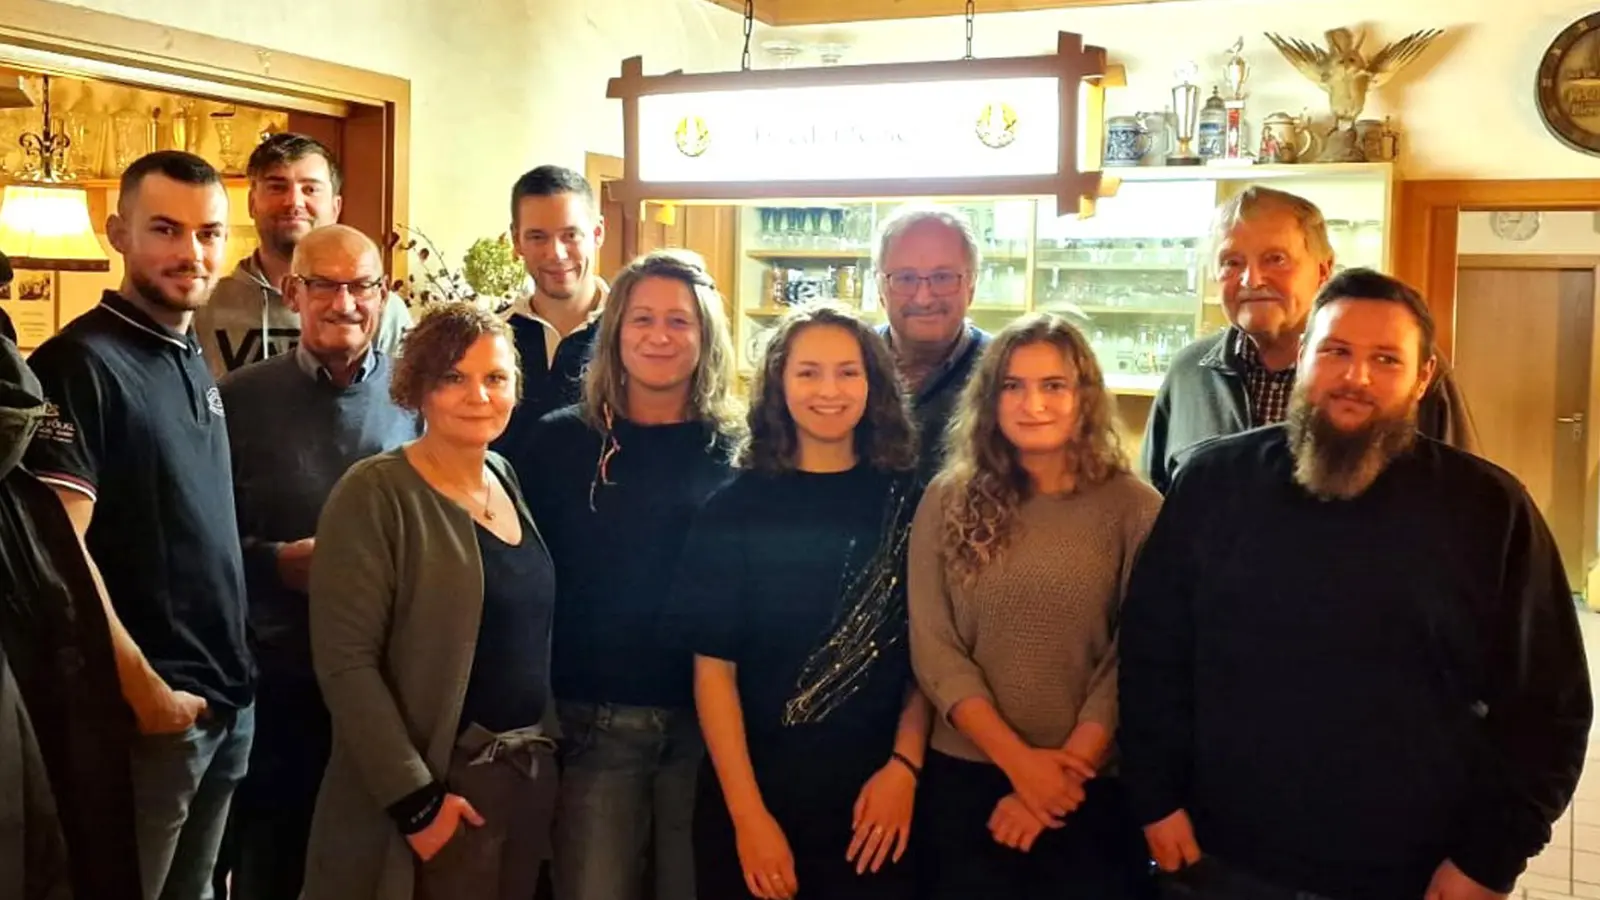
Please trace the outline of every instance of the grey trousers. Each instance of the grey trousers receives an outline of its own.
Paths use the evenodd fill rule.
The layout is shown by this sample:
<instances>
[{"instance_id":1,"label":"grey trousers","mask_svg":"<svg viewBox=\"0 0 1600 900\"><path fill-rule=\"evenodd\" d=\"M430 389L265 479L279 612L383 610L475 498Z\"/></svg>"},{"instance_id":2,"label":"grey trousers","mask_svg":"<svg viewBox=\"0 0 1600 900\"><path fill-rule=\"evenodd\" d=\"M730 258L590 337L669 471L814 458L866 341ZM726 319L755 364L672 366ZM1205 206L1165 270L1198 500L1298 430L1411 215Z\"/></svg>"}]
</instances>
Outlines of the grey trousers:
<instances>
[{"instance_id":1,"label":"grey trousers","mask_svg":"<svg viewBox=\"0 0 1600 900\"><path fill-rule=\"evenodd\" d=\"M453 752L447 779L448 791L463 796L485 821L481 827L462 822L453 838L430 861L417 863L416 900L528 900L535 895L542 865L552 857L552 824L559 792L554 742L533 728L496 735L473 723L461 735Z\"/></svg>"}]
</instances>

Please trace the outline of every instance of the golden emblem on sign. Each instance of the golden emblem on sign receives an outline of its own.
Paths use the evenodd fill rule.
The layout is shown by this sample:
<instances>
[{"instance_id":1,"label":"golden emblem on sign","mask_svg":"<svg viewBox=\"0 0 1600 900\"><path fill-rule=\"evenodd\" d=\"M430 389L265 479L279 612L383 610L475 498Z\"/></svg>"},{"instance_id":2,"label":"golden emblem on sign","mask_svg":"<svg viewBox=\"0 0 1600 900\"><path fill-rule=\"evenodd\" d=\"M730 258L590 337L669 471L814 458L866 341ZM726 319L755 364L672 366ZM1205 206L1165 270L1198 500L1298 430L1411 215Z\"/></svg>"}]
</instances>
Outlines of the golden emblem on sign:
<instances>
[{"instance_id":1,"label":"golden emblem on sign","mask_svg":"<svg viewBox=\"0 0 1600 900\"><path fill-rule=\"evenodd\" d=\"M709 127L703 118L690 115L680 120L675 131L675 143L681 153L689 157L698 157L708 149L711 137Z\"/></svg>"},{"instance_id":2,"label":"golden emblem on sign","mask_svg":"<svg viewBox=\"0 0 1600 900\"><path fill-rule=\"evenodd\" d=\"M984 145L994 149L999 149L1007 146L1015 140L1018 116L1014 108L1003 102L984 104L977 119L975 131L978 138Z\"/></svg>"}]
</instances>

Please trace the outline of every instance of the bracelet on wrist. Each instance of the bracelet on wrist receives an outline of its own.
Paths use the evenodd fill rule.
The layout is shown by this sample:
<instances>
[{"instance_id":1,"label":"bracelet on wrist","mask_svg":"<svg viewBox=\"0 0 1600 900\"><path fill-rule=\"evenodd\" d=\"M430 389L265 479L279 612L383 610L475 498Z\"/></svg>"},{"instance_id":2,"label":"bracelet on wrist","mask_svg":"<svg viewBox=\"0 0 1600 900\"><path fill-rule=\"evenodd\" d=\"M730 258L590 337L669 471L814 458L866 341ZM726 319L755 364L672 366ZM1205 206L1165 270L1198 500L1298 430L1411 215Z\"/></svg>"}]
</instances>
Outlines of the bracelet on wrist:
<instances>
[{"instance_id":1,"label":"bracelet on wrist","mask_svg":"<svg viewBox=\"0 0 1600 900\"><path fill-rule=\"evenodd\" d=\"M891 760L899 763L909 770L916 780L920 780L921 768L908 757L904 754L898 751L891 752Z\"/></svg>"}]
</instances>

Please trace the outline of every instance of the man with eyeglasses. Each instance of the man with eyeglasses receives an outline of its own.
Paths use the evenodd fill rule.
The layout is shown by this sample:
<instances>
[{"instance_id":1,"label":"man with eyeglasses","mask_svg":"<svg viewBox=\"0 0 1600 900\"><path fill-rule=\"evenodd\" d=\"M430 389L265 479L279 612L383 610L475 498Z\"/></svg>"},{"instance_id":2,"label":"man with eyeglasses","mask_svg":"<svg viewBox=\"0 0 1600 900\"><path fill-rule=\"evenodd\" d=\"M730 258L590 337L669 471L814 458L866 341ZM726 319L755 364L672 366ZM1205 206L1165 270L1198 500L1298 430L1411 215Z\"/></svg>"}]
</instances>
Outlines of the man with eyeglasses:
<instances>
[{"instance_id":1,"label":"man with eyeglasses","mask_svg":"<svg viewBox=\"0 0 1600 900\"><path fill-rule=\"evenodd\" d=\"M942 461L943 436L959 395L990 336L965 319L974 295L979 259L978 245L969 222L945 209L907 208L890 217L880 228L873 264L889 322L880 331L893 351L900 373L913 400L913 414L921 435L919 471L926 478L936 473Z\"/></svg>"},{"instance_id":2,"label":"man with eyeglasses","mask_svg":"<svg viewBox=\"0 0 1600 900\"><path fill-rule=\"evenodd\" d=\"M301 323L282 290L296 246L311 230L338 222L342 208L342 174L329 149L309 136L286 132L270 136L251 153L246 169L249 180L248 209L260 243L256 251L241 261L230 275L220 280L207 305L195 312L194 329L213 377L219 379L242 366L291 351L300 338ZM411 319L403 299L391 295L384 300L376 341L382 352L394 356Z\"/></svg>"},{"instance_id":3,"label":"man with eyeglasses","mask_svg":"<svg viewBox=\"0 0 1600 900\"><path fill-rule=\"evenodd\" d=\"M307 584L318 517L331 489L354 461L398 447L420 435L420 422L390 400L391 357L374 343L386 294L378 247L364 235L348 226L330 225L311 231L297 243L285 283L286 304L298 315L303 333L294 351L246 366L225 377L220 385L228 426L239 528L244 556L250 621L260 675L257 697L257 733L248 773L234 800L224 861L216 880L231 870L231 895L239 900L293 900L299 895L311 815L331 745L329 718L314 677L310 659Z\"/></svg>"}]
</instances>

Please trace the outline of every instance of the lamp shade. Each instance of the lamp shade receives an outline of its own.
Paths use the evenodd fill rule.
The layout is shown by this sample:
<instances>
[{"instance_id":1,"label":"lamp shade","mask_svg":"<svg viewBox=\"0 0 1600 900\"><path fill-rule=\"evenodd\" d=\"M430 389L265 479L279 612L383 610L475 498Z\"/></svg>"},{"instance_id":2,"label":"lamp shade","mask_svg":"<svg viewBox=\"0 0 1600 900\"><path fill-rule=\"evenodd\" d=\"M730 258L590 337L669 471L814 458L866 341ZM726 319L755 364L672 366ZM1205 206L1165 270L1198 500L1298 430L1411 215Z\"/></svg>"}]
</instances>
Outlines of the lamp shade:
<instances>
[{"instance_id":1,"label":"lamp shade","mask_svg":"<svg viewBox=\"0 0 1600 900\"><path fill-rule=\"evenodd\" d=\"M106 272L110 269L109 261L90 224L87 195L82 188L37 184L8 184L0 201L0 251L10 257L13 265L20 269Z\"/></svg>"}]
</instances>

